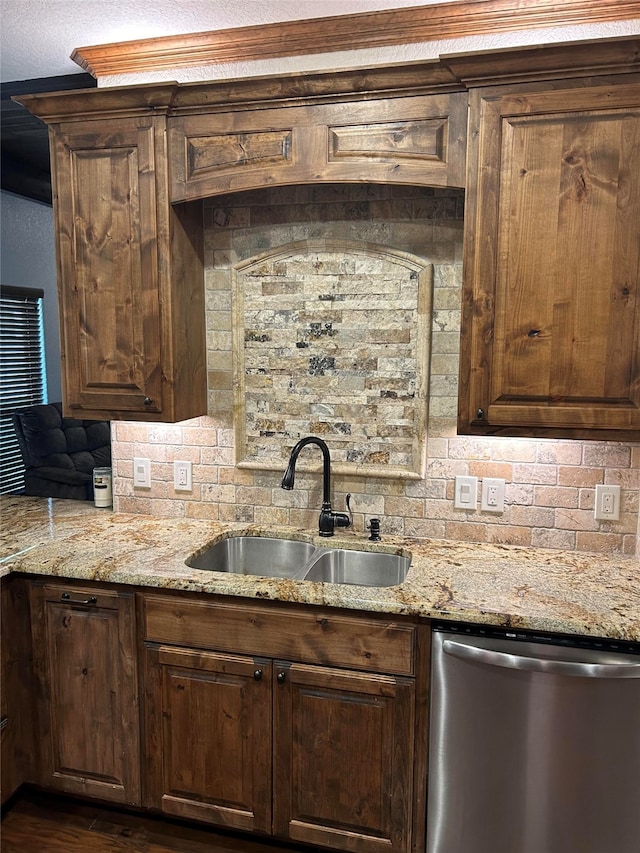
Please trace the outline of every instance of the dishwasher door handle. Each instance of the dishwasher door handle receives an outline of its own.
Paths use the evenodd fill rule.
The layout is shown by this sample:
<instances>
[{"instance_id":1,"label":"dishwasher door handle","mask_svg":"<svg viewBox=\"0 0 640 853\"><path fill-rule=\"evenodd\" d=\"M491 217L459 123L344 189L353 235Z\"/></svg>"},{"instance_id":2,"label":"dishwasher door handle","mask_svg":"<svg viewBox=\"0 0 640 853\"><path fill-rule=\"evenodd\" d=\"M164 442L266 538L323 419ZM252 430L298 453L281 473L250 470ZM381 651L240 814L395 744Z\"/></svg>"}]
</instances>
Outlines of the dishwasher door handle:
<instances>
[{"instance_id":1,"label":"dishwasher door handle","mask_svg":"<svg viewBox=\"0 0 640 853\"><path fill-rule=\"evenodd\" d=\"M483 648L448 639L443 642L443 651L450 655L464 659L495 666L499 666L517 670L539 672L569 676L616 679L623 678L640 678L640 664L597 664L549 659L542 659L518 655Z\"/></svg>"}]
</instances>

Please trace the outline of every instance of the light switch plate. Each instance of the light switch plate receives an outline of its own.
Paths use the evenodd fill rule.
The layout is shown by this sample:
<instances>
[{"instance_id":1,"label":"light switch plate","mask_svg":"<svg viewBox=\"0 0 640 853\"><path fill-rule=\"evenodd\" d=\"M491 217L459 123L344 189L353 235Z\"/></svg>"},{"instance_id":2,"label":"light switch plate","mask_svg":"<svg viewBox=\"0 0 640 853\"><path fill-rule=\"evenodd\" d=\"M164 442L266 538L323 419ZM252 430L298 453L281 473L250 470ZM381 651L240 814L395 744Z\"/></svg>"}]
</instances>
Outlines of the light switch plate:
<instances>
[{"instance_id":1,"label":"light switch plate","mask_svg":"<svg viewBox=\"0 0 640 853\"><path fill-rule=\"evenodd\" d=\"M134 488L151 488L150 460L146 458L134 458L133 462L134 472L133 481Z\"/></svg>"},{"instance_id":2,"label":"light switch plate","mask_svg":"<svg viewBox=\"0 0 640 853\"><path fill-rule=\"evenodd\" d=\"M469 510L475 510L477 506L477 490L478 478L474 476L455 476L454 503L454 508Z\"/></svg>"}]
</instances>

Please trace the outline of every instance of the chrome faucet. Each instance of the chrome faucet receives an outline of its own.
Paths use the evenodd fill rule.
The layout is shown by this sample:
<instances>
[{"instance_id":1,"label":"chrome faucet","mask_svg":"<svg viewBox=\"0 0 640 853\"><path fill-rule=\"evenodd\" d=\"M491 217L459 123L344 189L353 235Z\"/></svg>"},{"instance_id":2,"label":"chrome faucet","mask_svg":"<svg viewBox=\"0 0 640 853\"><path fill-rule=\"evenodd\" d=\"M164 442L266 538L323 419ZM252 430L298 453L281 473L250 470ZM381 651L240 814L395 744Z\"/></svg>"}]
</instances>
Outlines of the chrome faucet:
<instances>
[{"instance_id":1,"label":"chrome faucet","mask_svg":"<svg viewBox=\"0 0 640 853\"><path fill-rule=\"evenodd\" d=\"M352 524L352 516L350 508L350 494L345 498L349 514L333 511L331 506L330 491L330 454L327 444L320 438L313 436L309 436L300 440L292 449L287 467L281 482L281 488L288 490L293 489L295 477L295 467L298 456L302 448L310 444L315 444L321 449L323 456L323 500L319 518L319 535L325 537L334 536L334 527L345 528Z\"/></svg>"}]
</instances>

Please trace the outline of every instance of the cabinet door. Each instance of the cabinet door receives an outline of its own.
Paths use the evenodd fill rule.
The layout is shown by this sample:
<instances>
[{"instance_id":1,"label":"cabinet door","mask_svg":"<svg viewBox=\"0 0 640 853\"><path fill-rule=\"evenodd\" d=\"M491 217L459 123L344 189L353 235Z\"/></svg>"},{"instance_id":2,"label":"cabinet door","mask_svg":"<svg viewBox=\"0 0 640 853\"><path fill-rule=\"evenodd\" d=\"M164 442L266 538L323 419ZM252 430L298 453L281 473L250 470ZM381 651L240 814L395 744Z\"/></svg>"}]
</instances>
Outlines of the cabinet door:
<instances>
[{"instance_id":1,"label":"cabinet door","mask_svg":"<svg viewBox=\"0 0 640 853\"><path fill-rule=\"evenodd\" d=\"M408 851L411 840L411 815L414 742L414 684L412 679L277 662L274 696L274 833L291 840L365 853Z\"/></svg>"},{"instance_id":2,"label":"cabinet door","mask_svg":"<svg viewBox=\"0 0 640 853\"><path fill-rule=\"evenodd\" d=\"M210 822L231 828L269 833L271 828L271 663L265 660L165 646L148 646L146 653L146 730L149 778L148 805L180 817Z\"/></svg>"},{"instance_id":3,"label":"cabinet door","mask_svg":"<svg viewBox=\"0 0 640 853\"><path fill-rule=\"evenodd\" d=\"M33 673L31 647L28 581L23 578L8 576L1 580L0 595L1 605L0 628L0 705L1 749L0 759L1 781L1 801L3 805L23 782L32 781L34 736L33 721Z\"/></svg>"},{"instance_id":4,"label":"cabinet door","mask_svg":"<svg viewBox=\"0 0 640 853\"><path fill-rule=\"evenodd\" d=\"M546 434L633 438L640 429L640 181L640 81L542 91L481 90L473 94L471 123L480 125L479 144L471 153L467 218L460 399L460 432Z\"/></svg>"},{"instance_id":5,"label":"cabinet door","mask_svg":"<svg viewBox=\"0 0 640 853\"><path fill-rule=\"evenodd\" d=\"M64 391L67 412L82 417L82 412L160 411L162 394L160 320L160 302L158 286L157 203L153 117L69 123L51 131L54 196L57 232Z\"/></svg>"},{"instance_id":6,"label":"cabinet door","mask_svg":"<svg viewBox=\"0 0 640 853\"><path fill-rule=\"evenodd\" d=\"M139 723L133 599L131 593L56 585L32 587L32 627L35 667L39 690L40 781L44 786L71 793L97 797L123 803L139 804Z\"/></svg>"}]
</instances>

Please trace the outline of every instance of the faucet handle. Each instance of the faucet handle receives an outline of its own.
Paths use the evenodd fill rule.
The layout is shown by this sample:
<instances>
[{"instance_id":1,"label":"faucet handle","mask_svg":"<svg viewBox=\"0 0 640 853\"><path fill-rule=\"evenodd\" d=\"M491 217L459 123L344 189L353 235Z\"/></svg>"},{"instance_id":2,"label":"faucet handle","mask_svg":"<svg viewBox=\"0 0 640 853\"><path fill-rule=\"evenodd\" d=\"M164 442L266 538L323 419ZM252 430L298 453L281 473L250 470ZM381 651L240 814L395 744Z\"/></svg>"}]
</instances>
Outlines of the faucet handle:
<instances>
[{"instance_id":1,"label":"faucet handle","mask_svg":"<svg viewBox=\"0 0 640 853\"><path fill-rule=\"evenodd\" d=\"M345 500L346 508L349 516L350 522L350 526L353 527L353 511L351 505L351 497L352 497L351 493L347 493Z\"/></svg>"}]
</instances>

